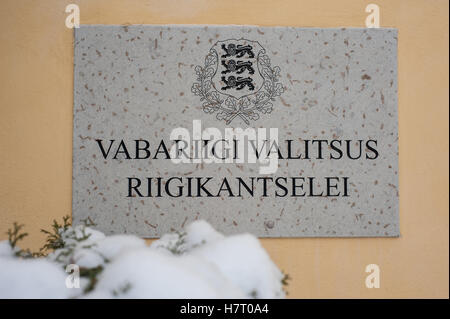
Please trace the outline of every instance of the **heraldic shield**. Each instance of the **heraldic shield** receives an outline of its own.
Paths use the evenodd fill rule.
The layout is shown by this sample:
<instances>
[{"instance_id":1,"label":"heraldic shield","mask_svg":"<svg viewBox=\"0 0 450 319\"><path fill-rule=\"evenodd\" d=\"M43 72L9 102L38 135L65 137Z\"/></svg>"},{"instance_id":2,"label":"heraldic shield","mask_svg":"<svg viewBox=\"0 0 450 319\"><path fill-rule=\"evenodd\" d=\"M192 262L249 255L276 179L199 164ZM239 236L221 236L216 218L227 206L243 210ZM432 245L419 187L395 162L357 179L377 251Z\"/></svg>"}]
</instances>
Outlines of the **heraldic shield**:
<instances>
[{"instance_id":1,"label":"heraldic shield","mask_svg":"<svg viewBox=\"0 0 450 319\"><path fill-rule=\"evenodd\" d=\"M219 41L213 46L212 50L216 52L218 60L217 69L214 76L212 78L212 82L216 90L224 94L238 98L255 93L262 87L264 80L258 69L257 60L258 55L264 50L258 42L241 39L242 40L233 40Z\"/></svg>"},{"instance_id":2,"label":"heraldic shield","mask_svg":"<svg viewBox=\"0 0 450 319\"><path fill-rule=\"evenodd\" d=\"M226 124L230 124L236 117L242 119L246 124L259 119L260 113L267 114L272 112L273 106L272 101L283 92L283 85L277 82L281 71L279 67L271 67L270 60L264 49L258 42L245 39L230 39L222 41L215 43L206 57L204 66L195 67L198 82L194 83L191 90L196 95L200 95L204 112L209 113L216 113L217 120L225 120Z\"/></svg>"}]
</instances>

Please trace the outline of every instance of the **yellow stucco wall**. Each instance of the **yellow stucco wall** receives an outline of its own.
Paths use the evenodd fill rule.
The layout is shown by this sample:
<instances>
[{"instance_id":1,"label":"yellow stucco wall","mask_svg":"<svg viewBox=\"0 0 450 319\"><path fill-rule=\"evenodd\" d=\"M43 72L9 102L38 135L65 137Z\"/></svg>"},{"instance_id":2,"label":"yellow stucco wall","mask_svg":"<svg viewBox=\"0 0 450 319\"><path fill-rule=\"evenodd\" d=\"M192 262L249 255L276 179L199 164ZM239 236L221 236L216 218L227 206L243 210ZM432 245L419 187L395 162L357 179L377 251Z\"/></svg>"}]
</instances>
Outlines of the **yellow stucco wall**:
<instances>
[{"instance_id":1,"label":"yellow stucco wall","mask_svg":"<svg viewBox=\"0 0 450 319\"><path fill-rule=\"evenodd\" d=\"M400 180L400 238L330 239L263 239L263 244L279 267L292 276L288 296L298 298L322 297L327 298L363 297L367 298L434 297L449 298L449 256L448 157L449 153L448 46L448 0L408 1L355 0L335 1L216 0L172 1L71 0L80 6L82 24L162 24L177 23L200 24L239 24L317 27L364 26L366 5L372 2L381 6L381 26L399 28L399 118ZM65 7L70 0L0 0L0 239L4 239L6 231L14 220L25 223L30 234L24 245L35 248L42 244L43 237L38 230L49 225L52 220L71 213L73 69L72 31L65 27ZM372 262L381 267L381 289L365 288L365 266Z\"/></svg>"}]
</instances>

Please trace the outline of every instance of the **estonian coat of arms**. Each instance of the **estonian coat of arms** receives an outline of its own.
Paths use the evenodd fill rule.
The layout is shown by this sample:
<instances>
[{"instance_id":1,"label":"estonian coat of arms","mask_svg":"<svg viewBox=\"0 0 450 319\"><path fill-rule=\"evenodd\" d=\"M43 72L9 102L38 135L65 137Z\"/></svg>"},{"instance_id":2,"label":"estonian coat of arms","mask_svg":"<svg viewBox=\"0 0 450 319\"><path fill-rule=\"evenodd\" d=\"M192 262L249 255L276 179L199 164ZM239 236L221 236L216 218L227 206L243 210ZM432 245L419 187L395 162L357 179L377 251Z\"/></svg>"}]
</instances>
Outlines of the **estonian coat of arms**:
<instances>
[{"instance_id":1,"label":"estonian coat of arms","mask_svg":"<svg viewBox=\"0 0 450 319\"><path fill-rule=\"evenodd\" d=\"M195 70L197 77L197 82L192 85L192 92L200 98L204 112L214 114L218 120L224 120L228 125L235 119L240 117L248 126L251 122L259 119L261 114L268 114L272 112L274 99L283 93L284 88L278 81L280 74L279 66L272 67L270 60L265 50L257 41L229 39L224 41L218 41L210 50L206 57L204 66L196 66Z\"/></svg>"}]
</instances>

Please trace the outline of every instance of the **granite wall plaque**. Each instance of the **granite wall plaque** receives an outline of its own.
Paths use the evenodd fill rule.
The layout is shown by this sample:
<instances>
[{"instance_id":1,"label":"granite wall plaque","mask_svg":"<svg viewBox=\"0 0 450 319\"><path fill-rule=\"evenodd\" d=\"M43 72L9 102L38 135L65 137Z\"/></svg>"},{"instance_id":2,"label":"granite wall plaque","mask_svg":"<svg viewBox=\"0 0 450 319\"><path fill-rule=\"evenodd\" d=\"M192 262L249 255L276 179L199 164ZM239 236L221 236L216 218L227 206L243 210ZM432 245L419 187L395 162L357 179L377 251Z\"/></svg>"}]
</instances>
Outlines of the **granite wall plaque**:
<instances>
[{"instance_id":1,"label":"granite wall plaque","mask_svg":"<svg viewBox=\"0 0 450 319\"><path fill-rule=\"evenodd\" d=\"M181 231L186 223L203 218L223 233L249 232L262 237L394 237L399 235L398 201L397 58L397 31L393 29L338 28L334 29L240 26L169 26L146 25L124 26L87 25L75 30L74 57L73 211L75 224L88 217L105 233L131 233L146 237L157 237L169 231ZM244 139L235 138L234 133L244 133Z\"/></svg>"}]
</instances>

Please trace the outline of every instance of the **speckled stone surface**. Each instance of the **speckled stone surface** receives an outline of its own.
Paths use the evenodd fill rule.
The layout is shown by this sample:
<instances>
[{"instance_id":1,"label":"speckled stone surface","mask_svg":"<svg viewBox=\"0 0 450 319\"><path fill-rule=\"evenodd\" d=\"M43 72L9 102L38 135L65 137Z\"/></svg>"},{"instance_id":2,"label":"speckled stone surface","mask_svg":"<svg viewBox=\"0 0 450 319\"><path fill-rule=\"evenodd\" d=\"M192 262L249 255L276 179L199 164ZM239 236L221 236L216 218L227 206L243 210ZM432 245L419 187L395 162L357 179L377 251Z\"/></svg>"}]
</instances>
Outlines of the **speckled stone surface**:
<instances>
[{"instance_id":1,"label":"speckled stone surface","mask_svg":"<svg viewBox=\"0 0 450 319\"><path fill-rule=\"evenodd\" d=\"M397 31L393 29L332 29L232 26L112 26L92 25L75 29L74 70L73 199L73 217L75 224L89 216L105 233L131 233L146 237L157 237L167 232L181 230L188 222L203 218L225 234L249 232L262 237L364 237L370 236L391 237L399 236L398 199L397 60ZM202 128L249 127L278 128L280 146L286 140L293 140L293 153L302 152L302 140L313 140L377 140L378 157L374 159L284 159L279 161L279 169L270 177L317 177L319 187L323 187L323 178L328 176L349 177L348 196L330 197L255 196L231 197L226 195L217 197L127 197L127 177L138 177L144 182L147 177L186 177L245 178L260 176L256 164L176 164L164 159L125 159L121 153L116 159L103 157L96 140L103 139L107 149L109 140L149 140L152 157L162 139L170 145L169 134L174 127L192 128L192 120L202 120ZM227 124L231 117L219 118L217 112L205 112L199 97L192 88L197 81L196 66L204 67L205 57L218 42L232 39L247 39L240 45L259 44L270 59L271 67L279 66L279 80L284 92L273 98L271 112L250 113L235 117ZM256 91L266 80L255 77ZM244 51L243 61L251 61ZM242 90L250 94L248 86Z\"/></svg>"}]
</instances>

